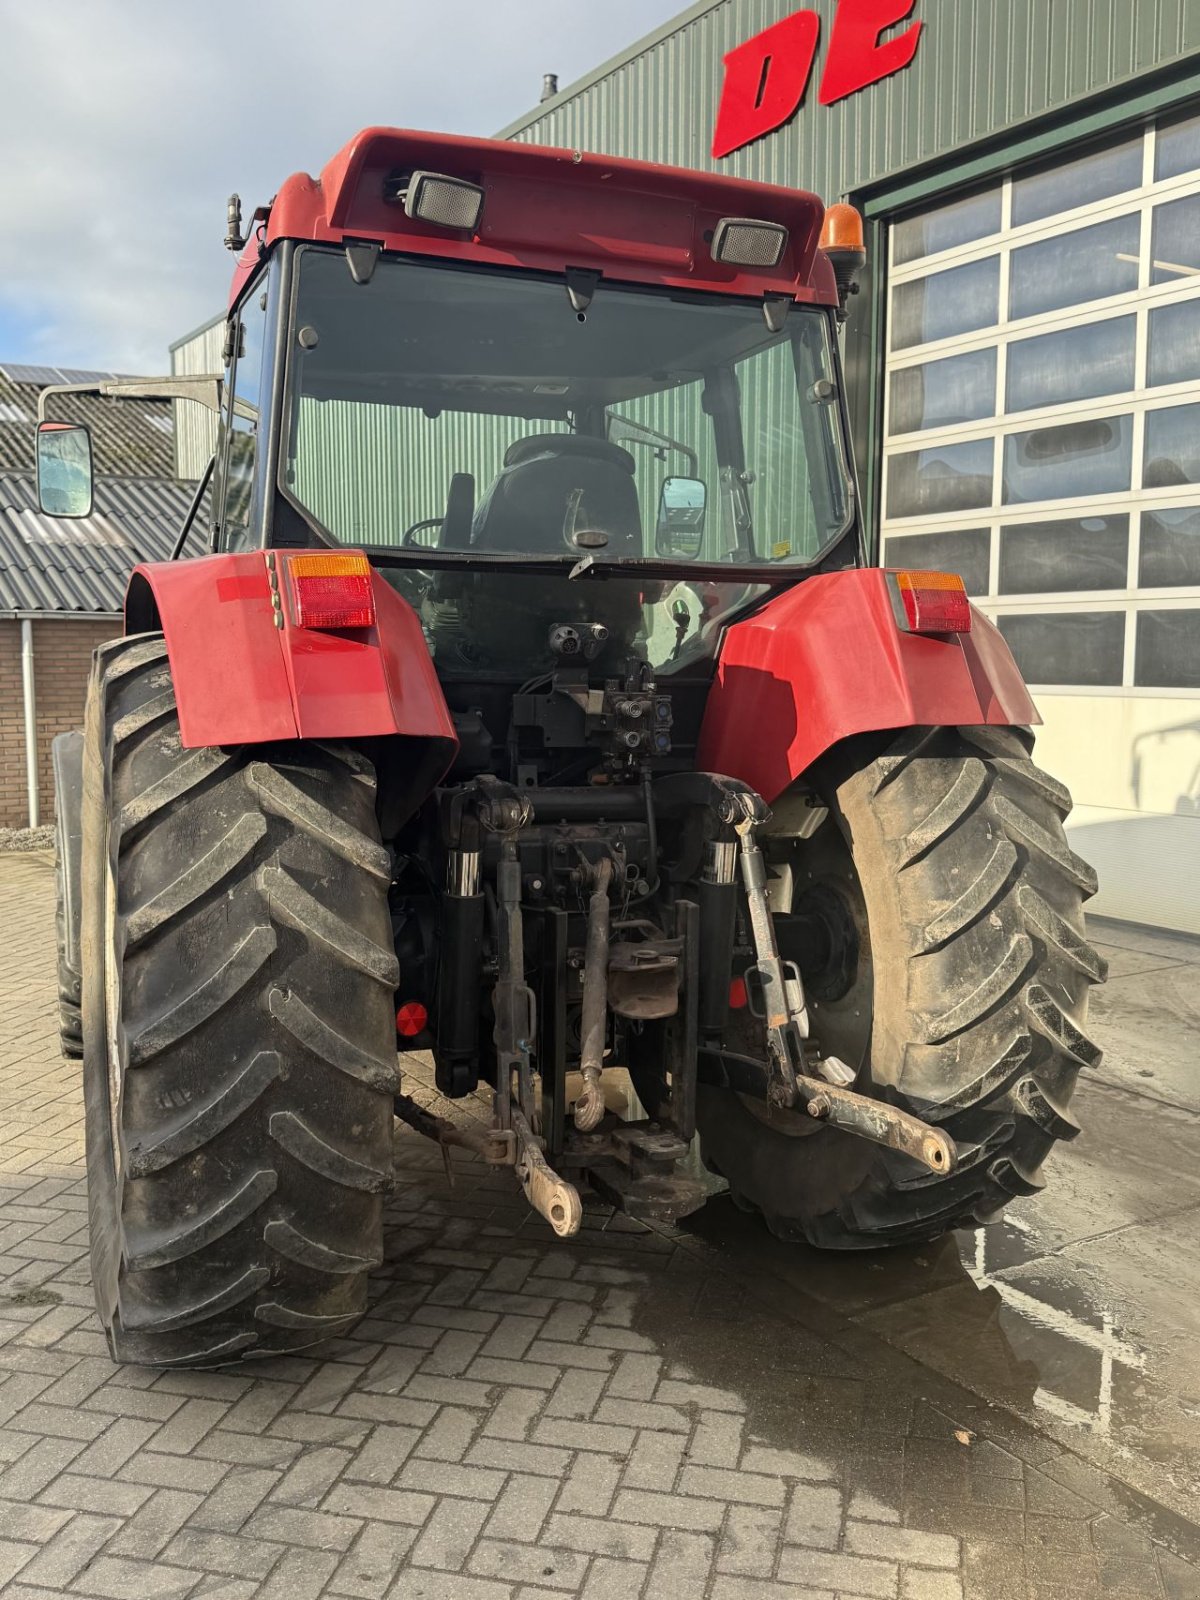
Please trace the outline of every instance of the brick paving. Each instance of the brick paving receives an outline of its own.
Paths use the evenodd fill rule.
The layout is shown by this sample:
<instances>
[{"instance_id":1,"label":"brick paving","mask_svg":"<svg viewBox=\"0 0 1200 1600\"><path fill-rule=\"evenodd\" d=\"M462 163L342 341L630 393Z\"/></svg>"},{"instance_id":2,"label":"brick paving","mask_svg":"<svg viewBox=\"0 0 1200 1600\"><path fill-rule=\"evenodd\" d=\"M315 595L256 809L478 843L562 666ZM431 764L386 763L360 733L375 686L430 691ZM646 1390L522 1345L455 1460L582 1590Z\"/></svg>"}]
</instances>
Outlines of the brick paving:
<instances>
[{"instance_id":1,"label":"brick paving","mask_svg":"<svg viewBox=\"0 0 1200 1600\"><path fill-rule=\"evenodd\" d=\"M749 1283L686 1231L648 1230L589 1201L579 1239L563 1246L520 1201L511 1179L455 1157L456 1185L447 1187L439 1152L406 1130L398 1134L386 1254L364 1322L310 1359L289 1358L211 1374L113 1366L91 1308L78 1067L60 1060L55 1034L52 870L45 856L0 857L0 919L9 945L0 1005L0 1587L4 1600L74 1595L112 1600L318 1600L564 1600L1068 1600L1187 1600L1200 1594L1192 1530L1000 1409L994 1409L821 1306L766 1283ZM433 1104L433 1088L413 1063L418 1096Z\"/></svg>"}]
</instances>

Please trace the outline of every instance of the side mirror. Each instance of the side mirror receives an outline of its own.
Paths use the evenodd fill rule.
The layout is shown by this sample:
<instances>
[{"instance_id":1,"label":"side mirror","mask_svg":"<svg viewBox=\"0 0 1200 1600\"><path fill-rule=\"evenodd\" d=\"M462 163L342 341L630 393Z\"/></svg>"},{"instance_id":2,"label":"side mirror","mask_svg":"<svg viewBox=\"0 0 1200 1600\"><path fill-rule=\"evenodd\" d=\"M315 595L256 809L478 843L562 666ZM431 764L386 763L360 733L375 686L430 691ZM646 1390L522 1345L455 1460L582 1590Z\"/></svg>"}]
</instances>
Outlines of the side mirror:
<instances>
[{"instance_id":1,"label":"side mirror","mask_svg":"<svg viewBox=\"0 0 1200 1600\"><path fill-rule=\"evenodd\" d=\"M36 442L37 497L40 510L49 516L67 518L84 518L91 514L93 507L93 459L90 432L85 425L48 421L38 423Z\"/></svg>"},{"instance_id":2,"label":"side mirror","mask_svg":"<svg viewBox=\"0 0 1200 1600\"><path fill-rule=\"evenodd\" d=\"M684 477L667 477L662 484L656 522L656 550L659 555L694 559L699 555L705 526L706 486L703 480Z\"/></svg>"}]
</instances>

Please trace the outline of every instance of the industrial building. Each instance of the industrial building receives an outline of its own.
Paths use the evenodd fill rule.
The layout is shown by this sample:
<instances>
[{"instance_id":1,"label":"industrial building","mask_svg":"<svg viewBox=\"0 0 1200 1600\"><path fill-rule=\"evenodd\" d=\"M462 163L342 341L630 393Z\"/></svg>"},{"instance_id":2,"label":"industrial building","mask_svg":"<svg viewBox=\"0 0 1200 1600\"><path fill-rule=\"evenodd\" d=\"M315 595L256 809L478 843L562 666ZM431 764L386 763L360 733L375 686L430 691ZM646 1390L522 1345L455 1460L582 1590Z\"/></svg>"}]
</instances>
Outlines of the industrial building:
<instances>
[{"instance_id":1,"label":"industrial building","mask_svg":"<svg viewBox=\"0 0 1200 1600\"><path fill-rule=\"evenodd\" d=\"M170 404L150 401L112 401L79 395L57 400L55 416L89 424L97 466L96 504L92 516L71 521L43 516L38 509L33 465L38 396L43 385L88 381L115 375L6 364L0 367L0 828L20 828L54 819L50 747L55 734L80 725L93 648L121 632L123 599L130 569L140 561L168 558L195 487L174 480L174 427Z\"/></svg>"},{"instance_id":2,"label":"industrial building","mask_svg":"<svg viewBox=\"0 0 1200 1600\"><path fill-rule=\"evenodd\" d=\"M835 0L811 0L819 22L814 69L799 107L774 130L717 159L711 149L728 55L796 13L784 0L700 0L674 20L501 131L512 139L721 171L853 201L865 215L869 263L843 335L866 524L883 563L955 570L1010 643L1043 715L1038 759L1074 791L1071 841L1100 871L1098 913L1199 934L1200 927L1200 577L1200 6L1181 0L1138 6L1107 0L916 1L880 43L922 27L908 65L827 105L817 91L837 16ZM219 331L211 324L172 349L175 372L210 370ZM180 454L180 474L195 476L210 446L199 438ZM760 101L775 67L764 48Z\"/></svg>"}]
</instances>

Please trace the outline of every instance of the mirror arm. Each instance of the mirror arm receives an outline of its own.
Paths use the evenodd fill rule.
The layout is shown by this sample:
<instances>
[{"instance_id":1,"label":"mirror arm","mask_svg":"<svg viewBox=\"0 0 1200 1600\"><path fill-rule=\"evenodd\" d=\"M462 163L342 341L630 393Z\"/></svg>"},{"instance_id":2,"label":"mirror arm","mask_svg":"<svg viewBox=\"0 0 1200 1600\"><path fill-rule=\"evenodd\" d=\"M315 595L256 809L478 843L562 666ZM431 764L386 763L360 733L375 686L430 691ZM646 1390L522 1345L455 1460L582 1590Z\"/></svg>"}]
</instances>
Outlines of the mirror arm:
<instances>
[{"instance_id":1,"label":"mirror arm","mask_svg":"<svg viewBox=\"0 0 1200 1600\"><path fill-rule=\"evenodd\" d=\"M202 501L212 479L216 464L215 453L209 460L201 476L170 557L172 561L179 559L199 511Z\"/></svg>"},{"instance_id":2,"label":"mirror arm","mask_svg":"<svg viewBox=\"0 0 1200 1600\"><path fill-rule=\"evenodd\" d=\"M91 394L116 399L187 400L196 402L217 413L222 410L224 383L220 373L193 376L99 380L87 383L49 386L40 391L38 406L38 422L45 422L47 402L51 397Z\"/></svg>"}]
</instances>

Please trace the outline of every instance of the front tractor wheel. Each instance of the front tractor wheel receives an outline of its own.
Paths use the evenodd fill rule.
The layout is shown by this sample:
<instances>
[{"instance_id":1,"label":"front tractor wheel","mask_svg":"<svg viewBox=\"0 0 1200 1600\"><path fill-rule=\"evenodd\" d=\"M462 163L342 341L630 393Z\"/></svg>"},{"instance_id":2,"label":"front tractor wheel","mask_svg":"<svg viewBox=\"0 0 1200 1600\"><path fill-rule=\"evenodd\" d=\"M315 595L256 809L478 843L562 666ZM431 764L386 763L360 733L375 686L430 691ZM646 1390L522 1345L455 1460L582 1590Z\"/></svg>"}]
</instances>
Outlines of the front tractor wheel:
<instances>
[{"instance_id":1,"label":"front tractor wheel","mask_svg":"<svg viewBox=\"0 0 1200 1600\"><path fill-rule=\"evenodd\" d=\"M165 643L156 635L118 641L99 651L88 697L83 806L84 1070L92 1268L98 1309L116 1359L152 1364L209 1366L253 1355L296 1350L344 1330L365 1308L368 1271L381 1257L383 1192L391 1181L392 1100L399 1084L392 999L397 978L387 902L390 868L375 819L375 771L356 750L332 745L183 749Z\"/></svg>"},{"instance_id":2,"label":"front tractor wheel","mask_svg":"<svg viewBox=\"0 0 1200 1600\"><path fill-rule=\"evenodd\" d=\"M760 1213L775 1234L829 1248L860 1248L925 1241L958 1226L973 1227L995 1216L1011 1199L1040 1190L1042 1161L1055 1142L1078 1134L1068 1106L1077 1072L1100 1055L1083 1030L1089 986L1104 979L1104 963L1085 938L1082 904L1095 891L1095 874L1068 846L1061 822L1071 806L1067 790L1032 764L1026 734L999 728L923 728L879 742L856 741L822 777L830 815L809 841L774 839L775 861L795 877L794 927L837 904L841 933L825 940L824 967L807 975L813 1031L822 1049L858 1067L857 1090L896 1104L950 1133L958 1145L959 1165L949 1174L930 1173L903 1155L813 1122L811 1118L701 1086L697 1119L705 1161L727 1179L737 1202ZM779 918L780 942L786 955L787 920Z\"/></svg>"}]
</instances>

